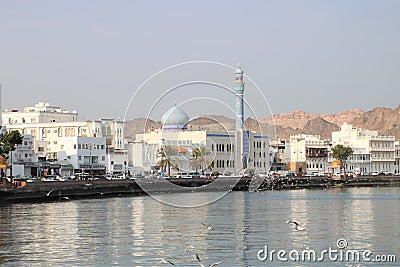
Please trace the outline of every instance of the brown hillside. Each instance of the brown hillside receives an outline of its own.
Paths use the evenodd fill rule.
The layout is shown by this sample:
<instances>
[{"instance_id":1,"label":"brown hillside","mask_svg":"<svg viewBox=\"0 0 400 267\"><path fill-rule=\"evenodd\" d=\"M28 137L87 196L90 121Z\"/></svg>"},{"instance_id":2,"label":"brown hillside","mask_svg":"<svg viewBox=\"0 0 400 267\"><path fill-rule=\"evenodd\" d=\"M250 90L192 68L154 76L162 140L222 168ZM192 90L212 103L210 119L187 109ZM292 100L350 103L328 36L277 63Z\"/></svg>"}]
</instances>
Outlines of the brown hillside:
<instances>
[{"instance_id":1,"label":"brown hillside","mask_svg":"<svg viewBox=\"0 0 400 267\"><path fill-rule=\"evenodd\" d=\"M399 129L400 123L400 106L394 109L379 107L367 112L361 116L357 118L352 122L355 127L364 128L377 131L381 134L393 135L396 137L396 141L400 139L400 133Z\"/></svg>"},{"instance_id":2,"label":"brown hillside","mask_svg":"<svg viewBox=\"0 0 400 267\"><path fill-rule=\"evenodd\" d=\"M331 139L331 131L337 131L344 122L351 123L356 127L376 130L381 134L392 135L396 136L396 140L400 140L400 105L395 109L385 108L379 107L367 112L360 110L349 110L336 114L323 114L309 113L301 111L295 111L290 113L278 114L274 115L274 120L271 118L261 119L258 123L255 119L249 118L245 120L245 128L252 131L260 132L260 128L263 134L268 134L271 138L275 138L275 125L276 129L277 137L281 139L288 139L290 135L299 134L303 133L308 134L320 135L323 139ZM213 115L199 117L192 120L188 123L188 128L193 130L204 129L211 131L230 131L235 129L235 120L224 116ZM142 133L152 128L156 129L162 127L161 122L155 122L151 120L147 120L147 127L144 126L146 119L140 118L126 122L125 133L128 140L134 140L134 136L138 133Z\"/></svg>"}]
</instances>

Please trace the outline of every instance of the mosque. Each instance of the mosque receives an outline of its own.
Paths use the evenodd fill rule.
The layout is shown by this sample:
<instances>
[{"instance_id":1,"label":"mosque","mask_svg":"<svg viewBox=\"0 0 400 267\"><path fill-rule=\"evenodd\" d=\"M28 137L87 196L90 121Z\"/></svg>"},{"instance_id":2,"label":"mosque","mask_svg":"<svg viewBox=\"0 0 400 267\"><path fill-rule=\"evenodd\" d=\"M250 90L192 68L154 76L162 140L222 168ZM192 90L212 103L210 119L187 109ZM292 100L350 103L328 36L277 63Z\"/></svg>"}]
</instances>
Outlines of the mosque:
<instances>
[{"instance_id":1,"label":"mosque","mask_svg":"<svg viewBox=\"0 0 400 267\"><path fill-rule=\"evenodd\" d=\"M236 126L235 131L217 132L211 132L207 130L188 130L187 125L190 119L188 115L178 106L175 105L165 112L161 119L162 125L161 129L152 130L150 133L136 134L136 140L128 145L129 156L128 161L129 165L135 168L141 168L147 172L164 172L167 170L160 170L157 163L160 161L159 153L160 149L167 147L174 149L172 164L171 175L176 175L184 173L192 173L196 171L206 173L217 172L222 175L242 175L248 173L256 173L267 172L269 169L269 141L267 136L251 131L246 130L244 126L244 87L245 83L243 79L244 73L239 64L235 72L234 90L232 92L235 96L235 124ZM194 170L191 167L190 162L193 149L201 147L206 147L208 162L212 162L210 168L206 168Z\"/></svg>"}]
</instances>

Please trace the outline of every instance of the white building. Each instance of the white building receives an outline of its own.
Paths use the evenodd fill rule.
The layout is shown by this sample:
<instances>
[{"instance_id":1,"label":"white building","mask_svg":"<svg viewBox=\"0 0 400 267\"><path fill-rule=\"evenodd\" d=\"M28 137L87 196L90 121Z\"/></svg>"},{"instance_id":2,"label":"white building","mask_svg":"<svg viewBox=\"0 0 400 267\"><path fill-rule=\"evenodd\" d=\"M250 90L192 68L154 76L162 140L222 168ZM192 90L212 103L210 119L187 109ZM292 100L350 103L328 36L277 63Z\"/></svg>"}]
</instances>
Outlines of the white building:
<instances>
[{"instance_id":1,"label":"white building","mask_svg":"<svg viewBox=\"0 0 400 267\"><path fill-rule=\"evenodd\" d=\"M328 168L328 160L329 140L321 140L319 135L308 135L302 134L300 135L292 135L285 145L286 160L289 170L294 171L297 173L305 173L309 174L314 173L326 173Z\"/></svg>"},{"instance_id":2,"label":"white building","mask_svg":"<svg viewBox=\"0 0 400 267\"><path fill-rule=\"evenodd\" d=\"M2 113L2 125L8 125L24 123L38 123L61 122L70 122L77 121L78 115L76 111L69 112L71 111L64 110L59 107L52 106L48 103L43 102L39 102L32 107L25 107L23 111L20 111L15 109L10 111L6 110Z\"/></svg>"},{"instance_id":3,"label":"white building","mask_svg":"<svg viewBox=\"0 0 400 267\"><path fill-rule=\"evenodd\" d=\"M217 133L211 132L205 130L191 131L184 128L185 123L188 121L188 116L179 108L174 106L165 114L169 114L169 120L163 120L163 129L154 130L149 133L139 134L136 135L136 141L128 144L129 159L128 162L130 166L136 167L140 167L147 171L155 170L159 159L157 156L159 149L164 146L169 145L176 147L178 154L179 170L186 173L195 172L189 166L191 151L195 148L202 146L207 147L211 153L210 158L214 163L213 170L217 171L221 174L237 174L244 169L254 170L256 172L263 172L268 171L269 167L268 138L250 131ZM236 140L241 137L243 138L238 142L247 144L244 149L237 149ZM236 153L240 153L241 158L246 161L237 163ZM172 128L182 130L168 130ZM177 119L178 118L183 118L183 120ZM204 171L210 172L208 169Z\"/></svg>"},{"instance_id":4,"label":"white building","mask_svg":"<svg viewBox=\"0 0 400 267\"><path fill-rule=\"evenodd\" d=\"M52 173L58 173L63 164L65 168L72 169L68 172L79 171L89 171L88 164L92 164L90 170L97 173L106 172L111 172L115 169L122 172L125 159L123 123L122 121L110 119L103 119L92 121L77 121L78 114L74 111L70 112L51 106L47 103L40 102L33 107L27 107L21 112L17 110L7 111L3 113L3 124L8 130L17 130L25 136L31 136L32 148L31 153L35 154L37 159L36 164L39 169L37 172L41 176L45 169ZM84 157L89 157L88 153L90 145L93 147L91 161ZM85 147L85 149L79 149L80 145Z\"/></svg>"},{"instance_id":5,"label":"white building","mask_svg":"<svg viewBox=\"0 0 400 267\"><path fill-rule=\"evenodd\" d=\"M157 153L164 146L170 145L176 148L178 153L177 158L179 172L193 172L189 165L192 149L204 146L211 152L210 159L213 163L213 170L225 175L246 173L250 172L259 173L268 171L270 163L269 156L269 142L267 136L244 129L244 106L243 102L244 92L243 72L239 65L235 73L234 89L236 117L236 130L224 132L211 132L204 130L195 131L187 130L186 126L189 120L189 116L183 111L175 105L168 110L161 118L163 125L162 129L154 130L148 133L140 134L136 134L136 141L128 144L129 158L129 164L150 171L156 169L158 158ZM210 170L204 170L206 173Z\"/></svg>"},{"instance_id":6,"label":"white building","mask_svg":"<svg viewBox=\"0 0 400 267\"><path fill-rule=\"evenodd\" d=\"M396 174L400 174L400 142L398 141L396 141L395 144L395 161L394 166L395 168L394 173Z\"/></svg>"},{"instance_id":7,"label":"white building","mask_svg":"<svg viewBox=\"0 0 400 267\"><path fill-rule=\"evenodd\" d=\"M378 135L378 132L354 127L350 124L345 123L341 126L341 130L336 132L332 132L332 142L333 146L339 144L353 148L353 154L351 158L347 163L347 170L351 171L364 173L366 174L374 172L394 172L395 156L395 136L384 136Z\"/></svg>"}]
</instances>

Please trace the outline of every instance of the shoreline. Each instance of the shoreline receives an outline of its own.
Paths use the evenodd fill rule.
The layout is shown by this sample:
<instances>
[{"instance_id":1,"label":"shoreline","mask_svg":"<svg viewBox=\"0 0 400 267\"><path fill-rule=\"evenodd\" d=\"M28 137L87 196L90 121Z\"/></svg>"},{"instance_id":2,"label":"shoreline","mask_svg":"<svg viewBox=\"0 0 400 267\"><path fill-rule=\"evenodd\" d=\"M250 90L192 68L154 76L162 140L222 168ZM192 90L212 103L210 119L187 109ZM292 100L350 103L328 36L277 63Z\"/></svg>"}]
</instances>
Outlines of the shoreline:
<instances>
[{"instance_id":1,"label":"shoreline","mask_svg":"<svg viewBox=\"0 0 400 267\"><path fill-rule=\"evenodd\" d=\"M310 189L344 187L393 187L400 186L400 176L361 176L363 177L349 179L345 181L341 180L333 180L327 177L280 177L276 178L246 177L219 177L218 179L200 178L145 179L135 180L104 180L84 181L42 182L28 183L22 187L6 187L0 188L0 204L6 203L29 202L46 202L50 201L123 196L135 196L153 194L180 193L187 192L201 192L234 191L253 191L285 190L302 189ZM259 184L258 188L251 188L251 183Z\"/></svg>"}]
</instances>

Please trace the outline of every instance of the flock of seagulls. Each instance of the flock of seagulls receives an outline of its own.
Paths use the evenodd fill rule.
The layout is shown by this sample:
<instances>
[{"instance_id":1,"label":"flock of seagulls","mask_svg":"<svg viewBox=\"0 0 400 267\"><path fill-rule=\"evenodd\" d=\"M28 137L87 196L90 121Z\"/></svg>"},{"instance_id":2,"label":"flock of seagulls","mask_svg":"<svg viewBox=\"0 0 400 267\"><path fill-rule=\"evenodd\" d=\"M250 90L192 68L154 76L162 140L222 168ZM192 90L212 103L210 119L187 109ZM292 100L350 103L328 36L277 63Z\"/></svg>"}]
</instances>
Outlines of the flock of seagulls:
<instances>
[{"instance_id":1,"label":"flock of seagulls","mask_svg":"<svg viewBox=\"0 0 400 267\"><path fill-rule=\"evenodd\" d=\"M298 222L290 220L287 220L286 223L292 226L293 229L297 231L305 231L307 228L299 224ZM164 259L161 259L160 263L165 264L169 264L175 266L175 262L174 264L172 261ZM201 260L198 254L196 254L196 258L198 262L201 267L206 267ZM201 224L209 230L211 230L213 229L213 225L208 225L202 222ZM209 267L213 267L222 263L224 262L222 261L218 261L207 266ZM54 190L54 188L47 193L46 194L47 197L49 197ZM71 199L67 196L64 196L60 198L66 200L70 200ZM103 193L100 192L101 196ZM194 248L193 246L190 247ZM130 204L129 207L131 206Z\"/></svg>"},{"instance_id":2,"label":"flock of seagulls","mask_svg":"<svg viewBox=\"0 0 400 267\"><path fill-rule=\"evenodd\" d=\"M297 222L292 220L287 220L286 223L290 225L295 231L304 231L308 229ZM198 254L196 254L196 259L198 262L199 266L204 267L206 267L200 258ZM175 263L172 262L172 261L164 259L163 258L160 262L160 263L174 265L175 267ZM213 267L223 263L223 261L220 261L207 265L209 267ZM203 226L207 228L207 230L212 230L214 226L203 223L201 223ZM192 245L190 246L193 248L194 248Z\"/></svg>"}]
</instances>

